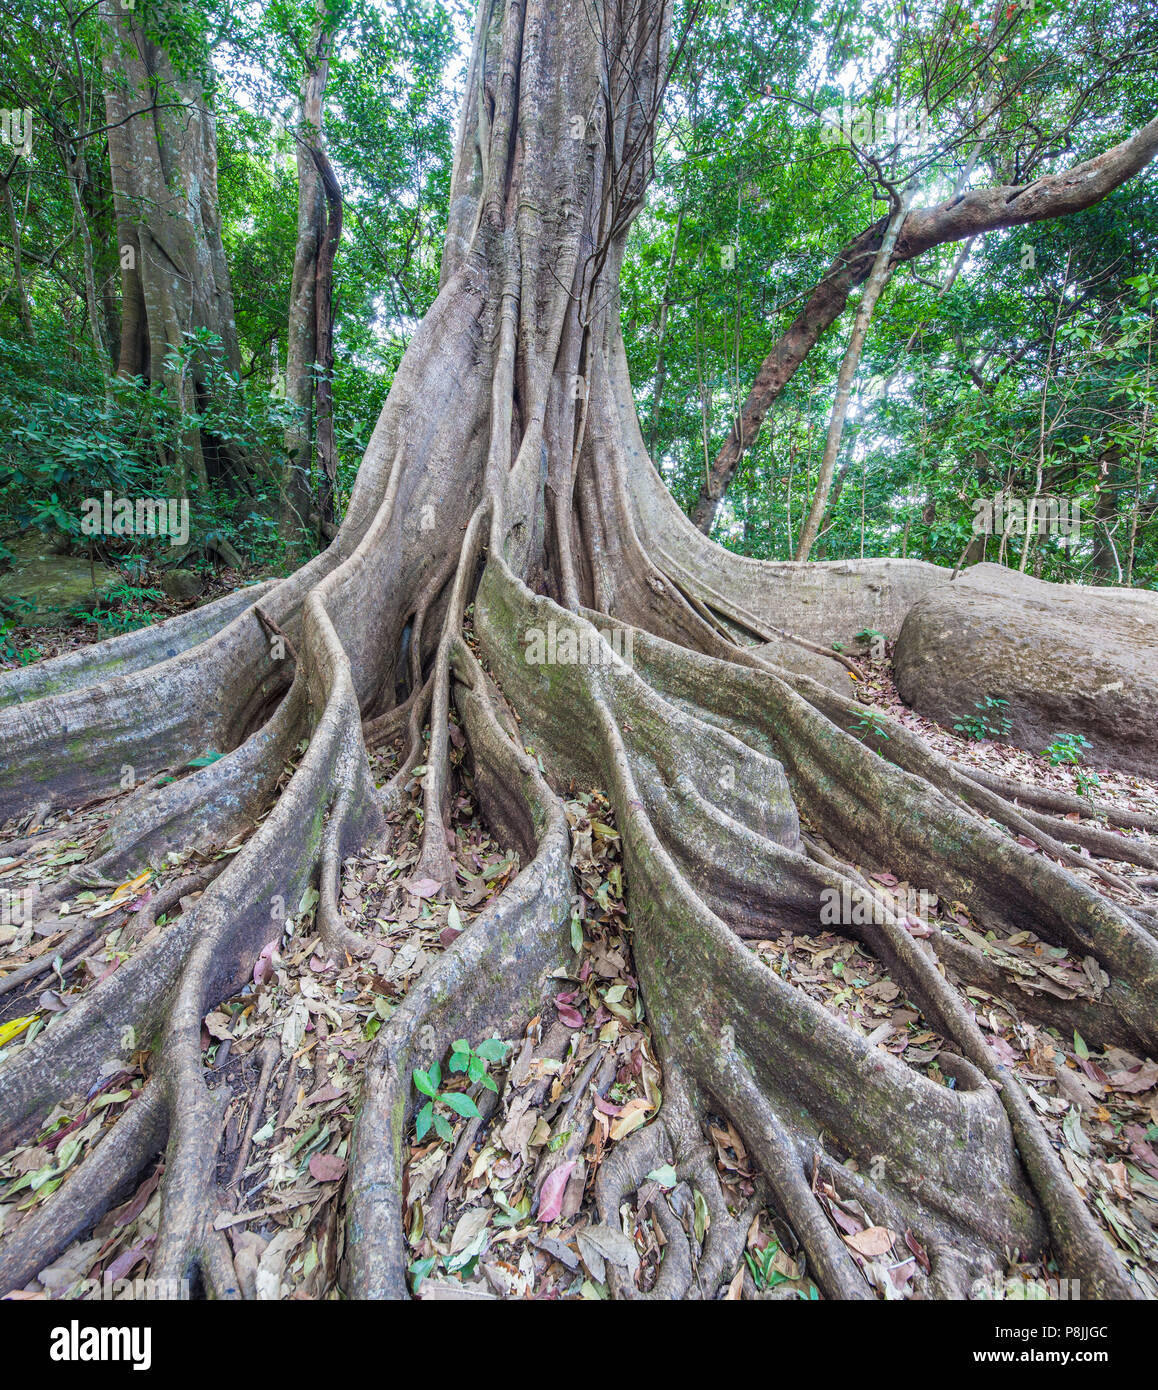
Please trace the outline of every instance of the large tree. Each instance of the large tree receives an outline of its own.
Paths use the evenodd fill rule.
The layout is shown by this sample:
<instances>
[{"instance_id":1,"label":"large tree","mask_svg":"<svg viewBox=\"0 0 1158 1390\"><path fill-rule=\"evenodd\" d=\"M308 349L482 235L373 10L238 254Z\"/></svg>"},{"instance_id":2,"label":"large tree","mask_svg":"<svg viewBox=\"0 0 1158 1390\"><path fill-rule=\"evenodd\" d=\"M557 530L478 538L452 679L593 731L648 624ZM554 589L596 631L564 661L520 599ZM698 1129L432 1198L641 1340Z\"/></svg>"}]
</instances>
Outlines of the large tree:
<instances>
[{"instance_id":1,"label":"large tree","mask_svg":"<svg viewBox=\"0 0 1158 1390\"><path fill-rule=\"evenodd\" d=\"M637 972L665 1070L660 1116L617 1147L599 1175L599 1207L607 1217L666 1160L703 1192L713 1219L696 1264L673 1224L656 1292L711 1295L740 1258L745 1226L727 1211L703 1137L708 1108L733 1120L826 1294L859 1299L872 1292L817 1202L817 1174L923 1244L931 1264L917 1279L930 1296L961 1296L976 1276L1049 1247L1087 1296L1130 1296L1137 1291L1077 1194L1020 1084L986 1044L959 985L1003 979L990 956L880 905L841 929L883 960L958 1052L941 1054L955 1086L941 1086L852 1031L749 952L744 936L815 928L826 891L866 900L873 887L855 866L886 866L1005 927L1028 928L1089 958L1091 991L1074 999L1028 995L1025 1009L1088 1038L1154 1048L1158 963L1152 916L1108 899L1007 832L1031 829L1063 857L1064 797L1029 824L1011 798L1033 789L984 784L897 725L882 745L852 698L810 674L831 666L814 641L874 625L893 634L910 605L947 575L919 562L775 566L714 547L677 508L647 458L626 368L616 297L624 241L651 174L652 142L673 46L668 0L481 0L458 139L441 291L400 365L335 542L300 571L163 625L3 677L1 814L83 803L136 781L87 875L115 881L174 847L223 844L261 821L198 900L0 1071L2 1134L10 1142L61 1093L86 1086L129 1036L152 1043L156 1060L146 1089L73 1176L4 1238L4 1285L19 1286L92 1221L168 1136L154 1277L179 1277L195 1266L216 1294L235 1283L224 1235L214 1227L221 1102L202 1064L201 1019L246 980L270 935L271 901L294 902L316 882L320 933L327 951L366 949L340 920L341 859L377 834L413 768L424 763L421 873L457 890L447 834L453 713L467 741L479 797L496 835L523 854L519 877L426 972L379 1034L365 1080L346 1195L349 1295L404 1296L403 1151L412 1108L411 1068L435 1062L452 1037L506 1033L535 1009L547 975L568 958L572 881L561 790L572 780L607 791L621 836ZM900 245L911 253L980 215L968 198L954 210L919 214ZM373 787L366 747L408 729L405 764L382 795ZM529 642L554 624L588 659L532 665ZM155 787L148 779L211 748L225 752L192 775ZM866 231L832 296L847 294L880 236ZM1133 157L1134 142L1078 176L1085 182ZM610 657L615 628L631 633L632 661ZM1016 199L1049 198L1049 180Z\"/></svg>"}]
</instances>

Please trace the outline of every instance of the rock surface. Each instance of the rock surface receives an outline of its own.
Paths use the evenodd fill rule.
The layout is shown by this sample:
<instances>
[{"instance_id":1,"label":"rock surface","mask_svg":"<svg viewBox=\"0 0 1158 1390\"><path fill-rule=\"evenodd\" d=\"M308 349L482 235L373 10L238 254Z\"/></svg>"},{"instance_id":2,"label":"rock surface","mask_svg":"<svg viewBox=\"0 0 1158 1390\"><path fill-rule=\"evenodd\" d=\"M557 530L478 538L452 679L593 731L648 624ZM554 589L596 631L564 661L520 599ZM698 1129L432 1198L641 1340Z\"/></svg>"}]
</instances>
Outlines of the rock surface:
<instances>
[{"instance_id":1,"label":"rock surface","mask_svg":"<svg viewBox=\"0 0 1158 1390\"><path fill-rule=\"evenodd\" d=\"M90 611L105 601L110 590L125 582L116 571L100 563L90 566L88 558L53 554L51 538L35 533L5 541L5 547L15 555L11 567L0 574L0 599L24 598L35 604L34 611L20 618L21 625L45 627L67 626L79 611Z\"/></svg>"},{"instance_id":2,"label":"rock surface","mask_svg":"<svg viewBox=\"0 0 1158 1390\"><path fill-rule=\"evenodd\" d=\"M202 585L201 579L195 572L184 569L173 569L163 572L160 581L161 590L171 599L183 601L195 598L200 594Z\"/></svg>"},{"instance_id":3,"label":"rock surface","mask_svg":"<svg viewBox=\"0 0 1158 1390\"><path fill-rule=\"evenodd\" d=\"M1158 595L1145 591L1049 584L994 564L981 564L962 573L955 582L936 587L915 603L906 616L894 651L894 678L903 701L949 728L987 697L1005 698L1012 727L1009 742L1038 753L1062 733L1080 733L1092 743L1085 762L1153 776L1158 775Z\"/></svg>"}]
</instances>

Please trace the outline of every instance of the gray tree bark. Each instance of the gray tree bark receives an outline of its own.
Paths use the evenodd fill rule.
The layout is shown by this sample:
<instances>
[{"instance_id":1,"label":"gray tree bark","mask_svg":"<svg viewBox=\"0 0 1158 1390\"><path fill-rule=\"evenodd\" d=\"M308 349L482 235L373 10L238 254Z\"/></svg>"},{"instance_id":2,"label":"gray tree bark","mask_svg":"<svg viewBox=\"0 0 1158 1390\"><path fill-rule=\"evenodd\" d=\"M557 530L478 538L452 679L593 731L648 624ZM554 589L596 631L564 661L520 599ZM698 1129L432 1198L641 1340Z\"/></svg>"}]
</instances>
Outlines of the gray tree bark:
<instances>
[{"instance_id":1,"label":"gray tree bark","mask_svg":"<svg viewBox=\"0 0 1158 1390\"><path fill-rule=\"evenodd\" d=\"M191 415L207 401L211 383L205 354L195 354L190 372L175 370L166 357L184 351L190 336L204 329L219 339L223 367L236 375L240 366L232 291L222 240L218 199L215 119L197 77L177 73L167 53L148 37L137 14L112 0L102 0L100 11L106 33L103 62L110 159L122 270L123 316L117 374L164 386L180 410ZM206 482L210 474L241 473L236 457L197 430L187 430L175 461L180 475Z\"/></svg>"}]
</instances>

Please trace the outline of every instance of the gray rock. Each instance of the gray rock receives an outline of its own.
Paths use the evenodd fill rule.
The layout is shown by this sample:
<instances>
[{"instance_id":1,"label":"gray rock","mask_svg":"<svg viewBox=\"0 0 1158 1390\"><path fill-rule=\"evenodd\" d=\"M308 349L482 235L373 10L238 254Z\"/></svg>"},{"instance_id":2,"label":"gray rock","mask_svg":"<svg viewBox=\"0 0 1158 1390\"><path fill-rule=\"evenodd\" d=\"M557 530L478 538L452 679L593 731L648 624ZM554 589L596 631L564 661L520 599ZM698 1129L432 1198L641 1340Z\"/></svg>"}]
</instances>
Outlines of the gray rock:
<instances>
[{"instance_id":1,"label":"gray rock","mask_svg":"<svg viewBox=\"0 0 1158 1390\"><path fill-rule=\"evenodd\" d=\"M174 569L163 572L160 582L161 589L171 599L183 601L197 597L201 591L201 579L195 572L183 569Z\"/></svg>"},{"instance_id":2,"label":"gray rock","mask_svg":"<svg viewBox=\"0 0 1158 1390\"><path fill-rule=\"evenodd\" d=\"M107 602L108 592L124 582L115 570L99 563L91 567L88 558L54 554L52 539L36 533L4 542L14 556L11 568L0 574L0 599L25 598L34 604L34 610L21 622L34 627L68 626L80 612L91 611Z\"/></svg>"},{"instance_id":3,"label":"gray rock","mask_svg":"<svg viewBox=\"0 0 1158 1390\"><path fill-rule=\"evenodd\" d=\"M1012 731L1007 741L1037 754L1061 733L1082 733L1091 743L1085 762L1154 776L1158 770L1158 595L1147 591L1050 584L995 564L980 564L964 572L954 583L939 586L915 603L904 620L894 653L894 676L904 702L947 727L974 712L974 703L989 697L1005 698Z\"/></svg>"}]
</instances>

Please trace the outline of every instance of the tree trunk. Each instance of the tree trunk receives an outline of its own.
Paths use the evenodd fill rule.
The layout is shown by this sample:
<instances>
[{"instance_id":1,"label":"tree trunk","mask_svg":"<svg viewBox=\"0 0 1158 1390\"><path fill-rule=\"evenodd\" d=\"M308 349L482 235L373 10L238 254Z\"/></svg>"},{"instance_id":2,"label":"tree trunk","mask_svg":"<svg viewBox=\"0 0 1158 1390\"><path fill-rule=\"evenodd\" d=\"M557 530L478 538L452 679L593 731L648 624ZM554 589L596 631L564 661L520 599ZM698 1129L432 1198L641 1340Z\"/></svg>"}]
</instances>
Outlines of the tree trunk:
<instances>
[{"instance_id":1,"label":"tree trunk","mask_svg":"<svg viewBox=\"0 0 1158 1390\"><path fill-rule=\"evenodd\" d=\"M165 386L182 413L193 414L208 404L212 385L205 352L194 353L190 372L179 371L167 358L187 351L192 335L205 330L220 340L221 365L236 376L240 368L232 292L221 236L218 200L215 120L196 77L177 76L166 52L150 39L135 12L111 0L102 0L100 11L107 33L103 61L110 161L121 260L123 312L118 374ZM201 477L244 476L244 466L233 451L201 431L189 430L178 449L179 472Z\"/></svg>"},{"instance_id":2,"label":"tree trunk","mask_svg":"<svg viewBox=\"0 0 1158 1390\"><path fill-rule=\"evenodd\" d=\"M892 256L900 229L904 222L913 193L912 188L903 194L890 219L859 303L849 343L838 374L835 397L815 491L809 512L802 528L795 558L799 561L808 560L826 508L852 388L872 314L890 276Z\"/></svg>"},{"instance_id":3,"label":"tree trunk","mask_svg":"<svg viewBox=\"0 0 1158 1390\"><path fill-rule=\"evenodd\" d=\"M322 107L334 35L323 0L319 1L302 87L296 154L298 178L298 223L288 320L287 345L286 399L299 409L298 422L287 431L286 445L289 456L283 480L281 524L282 537L290 542L315 529L310 523L318 514L312 486L315 425L322 432L321 410L314 414L320 374L327 374L332 365L332 268L341 214L341 197L322 148ZM332 445L332 412L326 411ZM329 172L329 192L322 168Z\"/></svg>"},{"instance_id":4,"label":"tree trunk","mask_svg":"<svg viewBox=\"0 0 1158 1390\"><path fill-rule=\"evenodd\" d=\"M665 351L670 289L678 252L685 210L681 207L678 214L662 292L657 325L657 352L651 405L648 444L649 455L658 466L656 454L660 411L666 380L666 358Z\"/></svg>"},{"instance_id":5,"label":"tree trunk","mask_svg":"<svg viewBox=\"0 0 1158 1390\"><path fill-rule=\"evenodd\" d=\"M35 344L35 332L30 305L24 280L21 229L12 196L9 176L0 178L10 234L12 240L14 285L19 313L24 334L31 344Z\"/></svg>"},{"instance_id":6,"label":"tree trunk","mask_svg":"<svg viewBox=\"0 0 1158 1390\"><path fill-rule=\"evenodd\" d=\"M101 313L96 290L94 255L87 214L81 192L86 177L84 155L65 149L62 153L66 178L72 203L75 229L81 242L86 307L90 333L98 362L107 379L109 372L109 361L101 329Z\"/></svg>"},{"instance_id":7,"label":"tree trunk","mask_svg":"<svg viewBox=\"0 0 1158 1390\"><path fill-rule=\"evenodd\" d=\"M0 1245L4 1287L18 1286L99 1216L118 1186L169 1136L152 1278L199 1272L210 1293L228 1294L237 1280L216 1216L222 1089L203 1061L201 1019L253 977L255 959L284 925L270 905L296 903L316 883L319 952L363 956L374 946L341 919L341 861L378 837L420 763L424 815L419 877L459 892L446 818L458 786L449 748L464 738L475 789L496 837L521 855L519 875L424 972L373 1041L345 1180L347 1295L404 1298L403 1163L415 1110L412 1070L444 1058L451 1039L511 1036L558 986L551 973L572 961L570 844L560 794L569 784L605 790L621 841L636 972L664 1065L662 1108L601 1166L594 1195L606 1222L664 1156L702 1193L713 1218L695 1260L679 1224L667 1227L661 1293L712 1296L737 1268L747 1226L728 1211L704 1140L708 1111L730 1117L751 1154L765 1199L796 1232L812 1275L831 1297L869 1298L870 1286L817 1200L817 1173L930 1253L916 1283L927 1296L962 1296L974 1277L1045 1251L1091 1296L1130 1296L1136 1289L1067 1177L1024 1091L987 1045L958 988L997 967L931 925L919 940L891 908L841 930L884 961L958 1051L942 1054L956 1087L943 1086L868 1041L759 961L742 937L817 927L826 892L872 893L856 866L887 867L996 923L1080 945L1111 978L1097 1002L1045 1000L1057 1027L1154 1046L1158 946L1138 918L993 824L1024 825L1014 805L894 726L882 757L857 729L859 704L801 671L842 669L825 644L870 624L892 636L915 599L947 579L936 567L891 561L818 567L750 561L716 548L685 519L648 461L627 373L616 294L625 237L645 191L669 46L667 5L657 0L592 9L584 0L482 0L458 139L441 291L400 364L334 544L294 575L161 625L0 678L0 816L114 794L128 764L139 783L212 747L225 756L115 804L101 852L83 871L114 883L169 848L244 843L195 902L0 1069L4 1137L20 1137L61 1095L85 1090L129 1029L153 1048L148 1087L95 1152ZM400 767L383 790L375 787L366 750L403 732ZM574 639L577 659L532 664L529 644L551 626ZM598 629L630 633L632 658L613 658Z\"/></svg>"}]
</instances>

